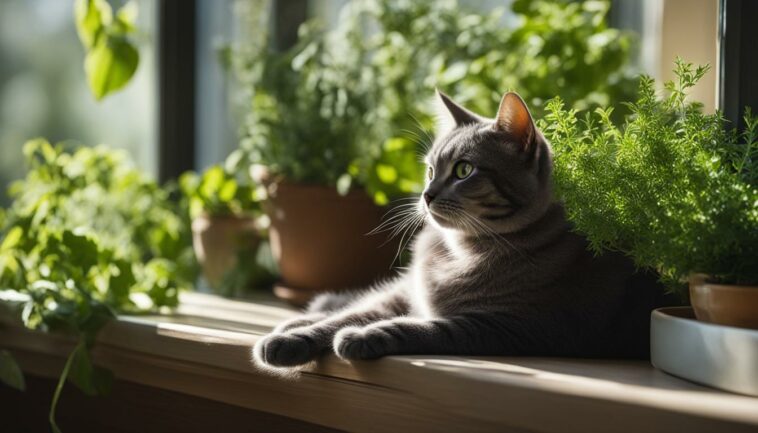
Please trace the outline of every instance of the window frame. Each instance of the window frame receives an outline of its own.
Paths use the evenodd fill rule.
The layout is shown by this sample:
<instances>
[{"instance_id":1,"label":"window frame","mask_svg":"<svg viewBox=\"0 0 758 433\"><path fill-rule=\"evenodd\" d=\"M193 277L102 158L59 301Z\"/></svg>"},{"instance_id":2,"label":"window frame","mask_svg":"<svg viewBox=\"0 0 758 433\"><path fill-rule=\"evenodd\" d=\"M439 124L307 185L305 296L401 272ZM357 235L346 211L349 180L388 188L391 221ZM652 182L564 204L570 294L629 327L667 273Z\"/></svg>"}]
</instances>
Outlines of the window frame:
<instances>
[{"instance_id":1,"label":"window frame","mask_svg":"<svg viewBox=\"0 0 758 433\"><path fill-rule=\"evenodd\" d=\"M743 117L746 105L758 110L758 60L753 51L758 44L758 27L751 22L751 18L758 16L758 2L739 0L720 0L719 11L719 41L718 92L719 108L727 119L741 131L745 126Z\"/></svg>"}]
</instances>

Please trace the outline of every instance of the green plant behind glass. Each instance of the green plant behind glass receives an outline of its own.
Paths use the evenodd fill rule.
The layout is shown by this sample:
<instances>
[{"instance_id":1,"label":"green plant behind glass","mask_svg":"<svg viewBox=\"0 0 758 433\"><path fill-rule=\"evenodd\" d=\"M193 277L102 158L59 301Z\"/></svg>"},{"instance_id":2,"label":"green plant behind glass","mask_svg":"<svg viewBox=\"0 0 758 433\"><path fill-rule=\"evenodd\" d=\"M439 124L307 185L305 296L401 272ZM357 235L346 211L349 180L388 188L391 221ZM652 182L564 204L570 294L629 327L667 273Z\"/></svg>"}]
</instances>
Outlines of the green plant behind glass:
<instances>
[{"instance_id":1,"label":"green plant behind glass","mask_svg":"<svg viewBox=\"0 0 758 433\"><path fill-rule=\"evenodd\" d=\"M189 201L189 211L192 219L204 214L211 216L257 216L260 212L260 200L262 193L260 189L247 182L240 181L237 176L218 164L210 167L201 174L193 172L185 172L179 179L179 184L182 192Z\"/></svg>"},{"instance_id":2,"label":"green plant behind glass","mask_svg":"<svg viewBox=\"0 0 758 433\"><path fill-rule=\"evenodd\" d=\"M128 2L114 14L110 5L106 0L76 0L74 5L76 29L83 47L86 51L84 67L91 93L99 101L109 94L114 92L126 86L136 72L139 62L139 53L132 40L131 36L136 32L137 4L133 1Z\"/></svg>"},{"instance_id":3,"label":"green plant behind glass","mask_svg":"<svg viewBox=\"0 0 758 433\"><path fill-rule=\"evenodd\" d=\"M261 219L261 200L265 195L265 189L254 185L247 174L240 174L239 159L240 155L233 153L227 160L225 166L217 165L211 166L201 174L186 171L179 179L180 188L184 196L189 202L189 213L192 219L205 215L212 217L224 216L247 217L255 219L257 228L255 232L240 233L240 246L236 252L237 258L237 265L225 274L217 287L212 287L215 293L225 296L242 296L252 288L267 287L275 280L277 272L265 234L265 217Z\"/></svg>"},{"instance_id":4,"label":"green plant behind glass","mask_svg":"<svg viewBox=\"0 0 758 433\"><path fill-rule=\"evenodd\" d=\"M690 272L704 273L719 281L736 284L758 284L758 120L746 111L746 129L741 135L729 129L721 114L703 114L701 104L686 102L687 91L707 72L707 67L696 67L677 59L676 80L665 84L666 96L658 97L653 79L642 77L638 101L627 104L633 114L618 128L610 120L613 108L601 109L579 118L575 110L565 108L561 98L548 103L549 116L541 125L555 150L555 181L558 193L565 200L569 216L578 230L586 235L596 251L607 249L622 251L632 257L639 266L657 269L670 288L680 290Z\"/></svg>"},{"instance_id":5,"label":"green plant behind glass","mask_svg":"<svg viewBox=\"0 0 758 433\"><path fill-rule=\"evenodd\" d=\"M104 393L110 386L111 374L93 365L88 353L98 330L119 312L139 313L177 305L179 289L191 286L197 272L191 247L187 212L170 199L168 190L162 189L129 164L124 153L101 147L82 147L69 152L63 144L53 146L41 138L25 143L24 151L29 169L26 178L13 184L9 190L14 202L4 214L0 231L0 288L4 297L20 300L19 311L24 324L29 328L45 331L63 331L79 336L79 343L69 357L56 390L51 412L51 422L56 432L53 414L63 384L67 378L88 394Z\"/></svg>"},{"instance_id":6,"label":"green plant behind glass","mask_svg":"<svg viewBox=\"0 0 758 433\"><path fill-rule=\"evenodd\" d=\"M571 102L573 107L586 109L632 97L636 86L626 67L631 44L628 36L605 25L608 1L567 1L559 0L515 1L509 15L517 23L511 29L504 25L501 11L485 14L472 12L455 1L421 0L407 3L390 0L359 0L345 5L335 28L326 31L314 20L301 27L299 44L283 53L272 52L263 41L234 59L243 80L250 85L252 97L242 145L254 163L261 163L290 181L335 185L342 194L353 186L364 188L380 205L393 198L418 192L424 183L418 156L430 142L434 116L433 95L437 86L486 116L495 113L503 92L510 89L520 92L539 117L547 100L558 95Z\"/></svg>"}]
</instances>

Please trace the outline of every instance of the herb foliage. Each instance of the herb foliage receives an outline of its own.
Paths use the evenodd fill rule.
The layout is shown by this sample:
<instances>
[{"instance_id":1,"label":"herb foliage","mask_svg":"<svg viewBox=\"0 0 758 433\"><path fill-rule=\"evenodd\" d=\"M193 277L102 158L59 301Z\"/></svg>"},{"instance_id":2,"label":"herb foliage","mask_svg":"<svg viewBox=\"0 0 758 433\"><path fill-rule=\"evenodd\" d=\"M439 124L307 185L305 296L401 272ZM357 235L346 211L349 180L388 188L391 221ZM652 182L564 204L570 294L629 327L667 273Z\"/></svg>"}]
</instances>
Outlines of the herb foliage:
<instances>
[{"instance_id":1,"label":"herb foliage","mask_svg":"<svg viewBox=\"0 0 758 433\"><path fill-rule=\"evenodd\" d=\"M633 258L639 266L656 269L672 290L679 290L690 273L705 273L715 280L736 284L758 284L758 119L746 110L746 129L741 133L731 130L720 113L704 114L701 104L687 102L687 92L709 69L705 66L696 66L676 59L676 80L665 83L665 96L659 96L652 78L642 77L638 101L627 104L632 113L620 127L609 121L613 108L599 109L580 118L575 109L567 109L559 97L548 103L548 114L541 126L552 143L555 153L555 184L578 231L587 236L594 250L610 249L624 252Z\"/></svg>"},{"instance_id":2,"label":"herb foliage","mask_svg":"<svg viewBox=\"0 0 758 433\"><path fill-rule=\"evenodd\" d=\"M548 99L559 95L582 110L633 96L636 85L626 65L631 43L629 36L605 25L608 1L517 0L508 14L500 10L485 14L473 12L453 0L396 1L392 0L361 0L346 4L334 29L327 29L315 20L301 27L299 44L283 52L273 51L265 37L238 49L232 60L240 77L249 86L251 103L241 144L252 163L261 164L290 181L334 185L343 193L353 187L364 188L381 205L393 198L421 191L424 173L418 158L430 141L435 112L433 98L436 86L483 114L495 113L504 90L517 89L539 115Z\"/></svg>"},{"instance_id":3,"label":"herb foliage","mask_svg":"<svg viewBox=\"0 0 758 433\"><path fill-rule=\"evenodd\" d=\"M46 331L62 331L78 336L79 342L69 357L57 387L50 414L53 431L59 431L54 421L54 410L66 378L90 395L108 391L112 374L92 363L89 353L99 329L118 313L136 314L176 306L180 289L191 286L196 273L186 212L170 199L168 190L162 188L128 163L124 153L101 147L82 147L69 152L64 144L52 145L42 138L25 143L24 152L29 168L26 178L13 184L9 191L15 202L4 214L0 236L0 288L4 297L20 300L21 319L28 328Z\"/></svg>"}]
</instances>

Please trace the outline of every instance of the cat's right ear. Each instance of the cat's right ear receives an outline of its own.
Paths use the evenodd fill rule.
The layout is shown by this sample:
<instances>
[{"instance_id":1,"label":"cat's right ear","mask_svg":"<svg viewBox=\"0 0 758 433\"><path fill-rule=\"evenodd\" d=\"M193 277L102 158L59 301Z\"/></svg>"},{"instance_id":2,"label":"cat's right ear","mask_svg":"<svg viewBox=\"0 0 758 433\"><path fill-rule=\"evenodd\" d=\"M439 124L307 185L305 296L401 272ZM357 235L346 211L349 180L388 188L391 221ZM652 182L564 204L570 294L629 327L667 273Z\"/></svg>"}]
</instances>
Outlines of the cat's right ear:
<instances>
[{"instance_id":1,"label":"cat's right ear","mask_svg":"<svg viewBox=\"0 0 758 433\"><path fill-rule=\"evenodd\" d=\"M502 98L493 127L496 130L508 133L520 143L525 151L532 149L534 140L536 135L536 128L531 115L523 99L517 94L513 92L508 92Z\"/></svg>"},{"instance_id":2,"label":"cat's right ear","mask_svg":"<svg viewBox=\"0 0 758 433\"><path fill-rule=\"evenodd\" d=\"M440 134L448 132L456 127L481 121L479 116L454 102L451 98L435 88L437 105L437 132Z\"/></svg>"}]
</instances>

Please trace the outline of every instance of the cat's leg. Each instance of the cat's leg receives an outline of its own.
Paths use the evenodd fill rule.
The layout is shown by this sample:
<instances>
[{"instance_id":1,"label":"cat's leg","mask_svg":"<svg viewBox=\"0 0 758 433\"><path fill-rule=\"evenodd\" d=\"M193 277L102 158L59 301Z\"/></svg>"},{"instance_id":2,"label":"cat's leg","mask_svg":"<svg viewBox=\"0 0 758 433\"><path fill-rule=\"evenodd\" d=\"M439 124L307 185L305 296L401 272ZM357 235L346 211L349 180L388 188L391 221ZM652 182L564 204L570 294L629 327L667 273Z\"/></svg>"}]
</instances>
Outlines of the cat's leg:
<instances>
[{"instance_id":1,"label":"cat's leg","mask_svg":"<svg viewBox=\"0 0 758 433\"><path fill-rule=\"evenodd\" d=\"M355 303L331 316L307 326L294 328L279 334L271 334L258 341L253 349L253 354L256 361L267 365L282 367L290 367L304 364L313 360L326 350L330 349L335 333L346 326L364 326L370 323L407 313L409 305L404 290L399 285L388 290L369 293Z\"/></svg>"},{"instance_id":2,"label":"cat's leg","mask_svg":"<svg viewBox=\"0 0 758 433\"><path fill-rule=\"evenodd\" d=\"M344 291L342 292L328 292L317 295L307 306L304 314L284 322L275 327L272 333L282 333L294 329L312 325L328 317L330 313L346 308L352 303L367 295L366 291Z\"/></svg>"},{"instance_id":3,"label":"cat's leg","mask_svg":"<svg viewBox=\"0 0 758 433\"><path fill-rule=\"evenodd\" d=\"M515 318L503 315L487 314L479 314L433 319L397 318L379 321L363 327L350 327L340 330L336 335L333 343L336 354L344 359L371 359L394 354L498 355L517 354L535 351L542 352L541 343L534 335L525 335Z\"/></svg>"},{"instance_id":4,"label":"cat's leg","mask_svg":"<svg viewBox=\"0 0 758 433\"><path fill-rule=\"evenodd\" d=\"M312 325L328 317L328 314L324 312L318 312L314 313L307 313L281 323L274 328L271 332L273 334L283 333L294 329Z\"/></svg>"},{"instance_id":5,"label":"cat's leg","mask_svg":"<svg viewBox=\"0 0 758 433\"><path fill-rule=\"evenodd\" d=\"M313 298L306 309L306 313L329 313L343 309L368 294L366 291L342 291L338 292L329 292L320 294Z\"/></svg>"}]
</instances>

